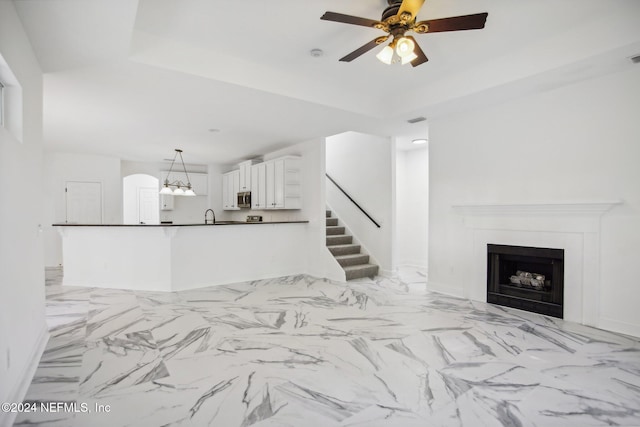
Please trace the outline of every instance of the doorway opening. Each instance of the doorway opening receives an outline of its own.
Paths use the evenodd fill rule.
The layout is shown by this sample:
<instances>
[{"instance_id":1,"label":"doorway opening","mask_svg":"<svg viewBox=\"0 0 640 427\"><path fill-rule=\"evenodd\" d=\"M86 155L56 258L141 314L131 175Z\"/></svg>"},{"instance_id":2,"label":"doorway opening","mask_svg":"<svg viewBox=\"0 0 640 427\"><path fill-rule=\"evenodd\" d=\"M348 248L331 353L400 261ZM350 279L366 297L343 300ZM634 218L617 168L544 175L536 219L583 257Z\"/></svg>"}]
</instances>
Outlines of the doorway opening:
<instances>
[{"instance_id":1,"label":"doorway opening","mask_svg":"<svg viewBox=\"0 0 640 427\"><path fill-rule=\"evenodd\" d=\"M159 180L151 175L141 174L133 174L123 178L123 222L126 224L159 224L160 220L159 215Z\"/></svg>"},{"instance_id":2,"label":"doorway opening","mask_svg":"<svg viewBox=\"0 0 640 427\"><path fill-rule=\"evenodd\" d=\"M325 190L326 207L338 219L337 226L344 226L355 242L369 257L369 263L380 265L381 269L396 275L408 283L426 283L428 275L429 157L427 138L428 130L426 126L422 126L410 135L398 136L393 138L349 132L327 137L325 141L325 171L327 175ZM417 139L426 143L416 144Z\"/></svg>"}]
</instances>

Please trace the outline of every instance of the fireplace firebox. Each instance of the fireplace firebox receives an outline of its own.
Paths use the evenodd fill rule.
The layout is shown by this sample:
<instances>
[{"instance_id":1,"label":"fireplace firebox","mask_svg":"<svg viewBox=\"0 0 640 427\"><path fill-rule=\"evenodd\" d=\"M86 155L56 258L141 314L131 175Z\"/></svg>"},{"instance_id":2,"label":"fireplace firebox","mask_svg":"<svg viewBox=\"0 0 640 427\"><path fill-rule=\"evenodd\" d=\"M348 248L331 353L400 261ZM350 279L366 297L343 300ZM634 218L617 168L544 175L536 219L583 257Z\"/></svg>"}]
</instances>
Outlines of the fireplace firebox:
<instances>
[{"instance_id":1,"label":"fireplace firebox","mask_svg":"<svg viewBox=\"0 0 640 427\"><path fill-rule=\"evenodd\" d=\"M563 318L564 264L564 249L541 248L487 244L487 302L560 318Z\"/></svg>"}]
</instances>

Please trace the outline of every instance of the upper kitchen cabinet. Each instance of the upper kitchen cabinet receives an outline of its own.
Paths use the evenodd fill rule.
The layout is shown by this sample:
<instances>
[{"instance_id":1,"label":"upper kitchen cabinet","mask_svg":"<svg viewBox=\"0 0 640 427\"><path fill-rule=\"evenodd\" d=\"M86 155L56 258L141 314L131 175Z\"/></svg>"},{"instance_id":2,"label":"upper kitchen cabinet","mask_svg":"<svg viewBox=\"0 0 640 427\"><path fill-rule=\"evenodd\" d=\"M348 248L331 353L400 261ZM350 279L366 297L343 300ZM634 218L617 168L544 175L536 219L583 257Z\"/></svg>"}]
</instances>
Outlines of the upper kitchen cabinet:
<instances>
[{"instance_id":1,"label":"upper kitchen cabinet","mask_svg":"<svg viewBox=\"0 0 640 427\"><path fill-rule=\"evenodd\" d=\"M252 166L255 162L252 160L249 160L239 163L239 192L247 192L252 191Z\"/></svg>"},{"instance_id":2,"label":"upper kitchen cabinet","mask_svg":"<svg viewBox=\"0 0 640 427\"><path fill-rule=\"evenodd\" d=\"M241 209L237 206L237 193L239 192L240 180L240 170L235 170L230 172L223 174L223 186L222 190L223 198L223 210L237 210Z\"/></svg>"},{"instance_id":3,"label":"upper kitchen cabinet","mask_svg":"<svg viewBox=\"0 0 640 427\"><path fill-rule=\"evenodd\" d=\"M280 158L274 159L253 167L253 170L257 172L257 177L252 180L252 208L257 209L301 209L301 201L300 158L295 156L287 156ZM259 167L264 166L264 173ZM253 202L255 196L257 203Z\"/></svg>"},{"instance_id":4,"label":"upper kitchen cabinet","mask_svg":"<svg viewBox=\"0 0 640 427\"><path fill-rule=\"evenodd\" d=\"M188 175L192 188L196 195L197 196L206 196L208 193L208 174L204 173L191 173L191 171ZM171 182L178 181L182 181L185 185L187 184L186 177L184 172L180 172L172 171L169 175L169 171L161 171L159 179L161 188L167 178Z\"/></svg>"},{"instance_id":5,"label":"upper kitchen cabinet","mask_svg":"<svg viewBox=\"0 0 640 427\"><path fill-rule=\"evenodd\" d=\"M259 163L251 167L251 208L257 210L266 209L266 163Z\"/></svg>"}]
</instances>

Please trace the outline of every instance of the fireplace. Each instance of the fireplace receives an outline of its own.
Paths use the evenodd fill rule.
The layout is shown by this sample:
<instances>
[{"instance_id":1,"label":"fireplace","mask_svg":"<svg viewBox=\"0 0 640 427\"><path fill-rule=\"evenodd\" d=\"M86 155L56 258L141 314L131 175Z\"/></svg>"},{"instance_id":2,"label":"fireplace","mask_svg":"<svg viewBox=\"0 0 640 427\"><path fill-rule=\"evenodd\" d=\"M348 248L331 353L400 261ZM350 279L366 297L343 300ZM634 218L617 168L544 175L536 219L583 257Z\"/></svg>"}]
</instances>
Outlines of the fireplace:
<instances>
[{"instance_id":1,"label":"fireplace","mask_svg":"<svg viewBox=\"0 0 640 427\"><path fill-rule=\"evenodd\" d=\"M564 249L557 249L487 244L487 302L560 318L563 318L564 270Z\"/></svg>"}]
</instances>

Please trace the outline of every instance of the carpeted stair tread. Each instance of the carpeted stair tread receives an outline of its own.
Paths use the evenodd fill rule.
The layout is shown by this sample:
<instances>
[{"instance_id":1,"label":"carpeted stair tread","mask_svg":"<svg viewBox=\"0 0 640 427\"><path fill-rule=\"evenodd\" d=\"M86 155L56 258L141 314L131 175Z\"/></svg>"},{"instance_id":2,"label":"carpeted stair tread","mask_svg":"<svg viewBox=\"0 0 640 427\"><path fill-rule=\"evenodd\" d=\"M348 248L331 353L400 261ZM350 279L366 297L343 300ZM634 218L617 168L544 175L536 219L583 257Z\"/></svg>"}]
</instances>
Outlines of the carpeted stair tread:
<instances>
[{"instance_id":1,"label":"carpeted stair tread","mask_svg":"<svg viewBox=\"0 0 640 427\"><path fill-rule=\"evenodd\" d=\"M345 270L346 278L347 280L358 279L356 278L372 277L376 276L378 272L378 266L373 264L365 264L361 265L347 266L342 268Z\"/></svg>"},{"instance_id":2,"label":"carpeted stair tread","mask_svg":"<svg viewBox=\"0 0 640 427\"><path fill-rule=\"evenodd\" d=\"M335 256L342 255L352 254L356 254L360 253L360 249L361 249L360 245L354 244L345 244L343 245L338 245L328 246L329 251Z\"/></svg>"},{"instance_id":3,"label":"carpeted stair tread","mask_svg":"<svg viewBox=\"0 0 640 427\"><path fill-rule=\"evenodd\" d=\"M368 264L369 262L369 255L360 253L353 254L341 255L334 256L340 265L344 267L348 266Z\"/></svg>"},{"instance_id":4,"label":"carpeted stair tread","mask_svg":"<svg viewBox=\"0 0 640 427\"><path fill-rule=\"evenodd\" d=\"M353 240L353 236L344 234L342 235L327 235L326 238L326 245L329 246L345 244L351 244Z\"/></svg>"},{"instance_id":5,"label":"carpeted stair tread","mask_svg":"<svg viewBox=\"0 0 640 427\"><path fill-rule=\"evenodd\" d=\"M345 227L343 226L327 226L326 229L326 235L344 235L345 233Z\"/></svg>"}]
</instances>

